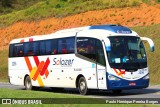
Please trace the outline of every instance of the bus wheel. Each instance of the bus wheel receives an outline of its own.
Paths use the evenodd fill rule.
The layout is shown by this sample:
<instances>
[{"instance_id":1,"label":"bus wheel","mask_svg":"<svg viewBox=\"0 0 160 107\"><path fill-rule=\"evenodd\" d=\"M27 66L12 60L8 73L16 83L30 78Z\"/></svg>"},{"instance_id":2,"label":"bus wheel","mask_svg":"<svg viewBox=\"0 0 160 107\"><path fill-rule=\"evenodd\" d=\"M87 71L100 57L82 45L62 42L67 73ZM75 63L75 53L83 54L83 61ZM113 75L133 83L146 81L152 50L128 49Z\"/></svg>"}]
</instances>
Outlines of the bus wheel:
<instances>
[{"instance_id":1,"label":"bus wheel","mask_svg":"<svg viewBox=\"0 0 160 107\"><path fill-rule=\"evenodd\" d=\"M119 94L123 91L121 90L112 90L112 93L115 94Z\"/></svg>"},{"instance_id":2,"label":"bus wheel","mask_svg":"<svg viewBox=\"0 0 160 107\"><path fill-rule=\"evenodd\" d=\"M78 84L78 88L81 95L85 95L89 93L87 92L90 90L88 90L86 81L84 77L81 77L79 80Z\"/></svg>"},{"instance_id":3,"label":"bus wheel","mask_svg":"<svg viewBox=\"0 0 160 107\"><path fill-rule=\"evenodd\" d=\"M28 75L25 79L25 89L27 90L31 90L32 89L32 85L31 80L29 76Z\"/></svg>"}]
</instances>

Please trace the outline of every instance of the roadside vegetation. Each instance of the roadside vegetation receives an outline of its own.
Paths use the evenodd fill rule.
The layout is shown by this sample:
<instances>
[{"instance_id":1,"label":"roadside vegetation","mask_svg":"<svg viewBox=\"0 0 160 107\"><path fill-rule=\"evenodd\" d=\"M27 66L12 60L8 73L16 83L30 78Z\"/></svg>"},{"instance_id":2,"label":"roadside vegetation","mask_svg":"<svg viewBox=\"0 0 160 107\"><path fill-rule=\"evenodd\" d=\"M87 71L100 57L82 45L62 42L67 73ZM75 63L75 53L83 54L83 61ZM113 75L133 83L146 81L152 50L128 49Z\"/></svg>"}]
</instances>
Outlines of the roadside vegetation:
<instances>
[{"instance_id":1,"label":"roadside vegetation","mask_svg":"<svg viewBox=\"0 0 160 107\"><path fill-rule=\"evenodd\" d=\"M154 53L150 52L150 49L148 43L145 43L145 45L147 52L148 62L150 73L150 77L152 85L153 84L160 84L160 77L159 79L160 71L160 63L159 65L160 61L160 36L159 38L160 32L160 24L156 24L158 25L154 25L142 27L134 27L133 30L134 30L141 36L145 36L150 38L154 41L155 47L155 51Z\"/></svg>"},{"instance_id":2,"label":"roadside vegetation","mask_svg":"<svg viewBox=\"0 0 160 107\"><path fill-rule=\"evenodd\" d=\"M0 98L24 98L28 99L26 98L35 98L36 101L36 98L59 98L65 98L63 103L68 101L72 99L68 99L70 98L75 99L85 98L83 99L88 98L90 98L86 96L82 96L71 94L58 93L50 92L46 92L42 91L44 92L39 91L17 90L5 89L1 88L0 91ZM54 104L50 105L46 104L40 105L9 105L12 106L21 106L19 107L26 106L24 107L29 106L29 107L32 106L41 107L39 106L47 107L51 107L49 106L54 107L52 106L57 107L99 107L97 106L106 107L106 106L113 107L158 107L155 105L148 105L142 104L144 105L136 104L83 104L83 102L82 101L78 102L82 104ZM95 101L96 102L101 102L106 103L104 102L102 102L105 101L103 98L103 101L102 101L102 99L97 100L96 98ZM24 99L22 99L24 100L26 100ZM54 99L53 100L54 103ZM85 99L84 101L86 101ZM92 103L91 101L90 103Z\"/></svg>"},{"instance_id":3,"label":"roadside vegetation","mask_svg":"<svg viewBox=\"0 0 160 107\"><path fill-rule=\"evenodd\" d=\"M28 8L29 7L41 1L44 1L42 0L0 0L0 15L1 15L13 12Z\"/></svg>"},{"instance_id":4,"label":"roadside vegetation","mask_svg":"<svg viewBox=\"0 0 160 107\"><path fill-rule=\"evenodd\" d=\"M94 10L100 10L110 8L119 8L128 7L139 6L142 2L150 4L159 3L160 1L160 0L23 0L25 1L19 0L14 0L7 6L0 6L1 13L0 20L0 27L4 27L12 24L16 22L23 21L32 21L39 20L43 18L53 17L57 17L59 18L67 16L84 12ZM1 1L6 1L4 0L0 0L0 2L2 5ZM10 1L12 0L8 0Z\"/></svg>"},{"instance_id":5,"label":"roadside vegetation","mask_svg":"<svg viewBox=\"0 0 160 107\"><path fill-rule=\"evenodd\" d=\"M4 51L0 51L0 79L1 83L3 81L8 81L8 50L2 50Z\"/></svg>"}]
</instances>

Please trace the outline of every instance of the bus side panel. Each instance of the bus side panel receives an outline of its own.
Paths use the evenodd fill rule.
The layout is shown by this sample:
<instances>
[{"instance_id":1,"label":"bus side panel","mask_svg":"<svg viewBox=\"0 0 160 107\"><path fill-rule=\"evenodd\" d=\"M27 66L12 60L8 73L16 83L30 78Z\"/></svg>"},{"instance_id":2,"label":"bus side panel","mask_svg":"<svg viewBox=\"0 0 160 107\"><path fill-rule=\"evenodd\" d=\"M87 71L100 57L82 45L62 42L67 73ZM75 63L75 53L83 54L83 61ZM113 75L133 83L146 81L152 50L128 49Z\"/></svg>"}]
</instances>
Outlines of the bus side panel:
<instances>
[{"instance_id":1,"label":"bus side panel","mask_svg":"<svg viewBox=\"0 0 160 107\"><path fill-rule=\"evenodd\" d=\"M47 57L49 57L50 61L50 63L48 67L49 74L47 78L43 74L42 79L43 81L45 86L50 87L61 87L72 88L76 88L76 80L78 76L78 75L82 75L86 78L87 84L89 88L97 88L97 85L95 84L96 80L96 66L93 66L93 63L90 62L82 59L75 56L75 54L68 54L64 55L65 54L61 55L56 55L44 57L39 57L40 60L44 60L45 61Z\"/></svg>"},{"instance_id":2,"label":"bus side panel","mask_svg":"<svg viewBox=\"0 0 160 107\"><path fill-rule=\"evenodd\" d=\"M9 60L8 67L9 65L8 72L9 70L8 74L10 81L11 84L18 85L24 85L24 78L26 74L29 74L28 69L26 65L23 57L18 57L20 58L9 58Z\"/></svg>"},{"instance_id":3,"label":"bus side panel","mask_svg":"<svg viewBox=\"0 0 160 107\"><path fill-rule=\"evenodd\" d=\"M44 86L49 87L59 87L72 88L76 88L76 80L78 76L79 75L83 75L85 78L89 89L90 88L97 88L97 84L96 69L96 65L93 63L83 59L76 57L75 54L67 54L63 55L59 55L47 56L42 56L38 57L40 61L45 61L48 57L50 61L49 67L48 65L48 69L49 73L47 78L45 75L41 76L42 80L44 84Z\"/></svg>"},{"instance_id":4,"label":"bus side panel","mask_svg":"<svg viewBox=\"0 0 160 107\"><path fill-rule=\"evenodd\" d=\"M24 78L27 74L28 75L31 77L32 85L35 86L57 87L76 88L76 80L78 76L78 75L82 75L85 77L87 84L88 88L97 89L97 85L96 68L96 64L92 62L79 58L73 54L67 54L63 55L58 55L38 56L33 56L27 57L31 66L31 71L29 71L29 68L26 61L25 57L23 57L9 58L9 75L11 84L18 85L24 85ZM44 65L47 61L47 58L49 61L48 66L44 74L41 75L40 72L42 72L42 68L38 73L37 70L41 62L44 62ZM35 78L36 73L37 71L38 76ZM37 65L36 62L39 62ZM48 72L48 74L45 73ZM34 69L35 67L35 71Z\"/></svg>"},{"instance_id":5,"label":"bus side panel","mask_svg":"<svg viewBox=\"0 0 160 107\"><path fill-rule=\"evenodd\" d=\"M77 57L74 64L75 71L77 76L79 75L83 75L85 77L87 84L88 88L93 89L97 89L97 77L96 68L96 64L93 62L89 61L86 59L79 58Z\"/></svg>"}]
</instances>

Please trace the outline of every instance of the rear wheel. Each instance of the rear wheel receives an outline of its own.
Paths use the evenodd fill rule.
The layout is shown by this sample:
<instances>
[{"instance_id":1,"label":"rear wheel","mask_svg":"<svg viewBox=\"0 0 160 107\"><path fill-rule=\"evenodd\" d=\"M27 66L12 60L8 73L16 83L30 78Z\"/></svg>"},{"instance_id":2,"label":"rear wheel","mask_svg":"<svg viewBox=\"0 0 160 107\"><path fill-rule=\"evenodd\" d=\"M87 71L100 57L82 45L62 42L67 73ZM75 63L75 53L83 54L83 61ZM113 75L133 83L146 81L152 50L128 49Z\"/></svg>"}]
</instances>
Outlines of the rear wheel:
<instances>
[{"instance_id":1,"label":"rear wheel","mask_svg":"<svg viewBox=\"0 0 160 107\"><path fill-rule=\"evenodd\" d=\"M85 95L89 93L89 90L88 90L86 81L84 77L80 77L78 84L78 88L81 95Z\"/></svg>"},{"instance_id":2,"label":"rear wheel","mask_svg":"<svg viewBox=\"0 0 160 107\"><path fill-rule=\"evenodd\" d=\"M31 80L29 76L28 75L25 79L25 83L24 86L25 84L25 89L28 90L32 90L32 85Z\"/></svg>"}]
</instances>

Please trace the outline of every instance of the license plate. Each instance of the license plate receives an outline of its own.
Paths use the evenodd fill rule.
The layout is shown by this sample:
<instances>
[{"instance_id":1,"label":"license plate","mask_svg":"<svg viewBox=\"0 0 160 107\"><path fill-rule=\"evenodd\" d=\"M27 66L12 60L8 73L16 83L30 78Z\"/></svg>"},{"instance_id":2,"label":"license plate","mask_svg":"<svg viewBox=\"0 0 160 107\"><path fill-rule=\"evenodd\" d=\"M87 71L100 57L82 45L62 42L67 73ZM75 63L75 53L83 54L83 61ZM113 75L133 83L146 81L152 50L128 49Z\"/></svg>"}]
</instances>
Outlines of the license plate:
<instances>
[{"instance_id":1,"label":"license plate","mask_svg":"<svg viewBox=\"0 0 160 107\"><path fill-rule=\"evenodd\" d=\"M130 81L129 86L135 86L137 84L135 82L131 82Z\"/></svg>"}]
</instances>

